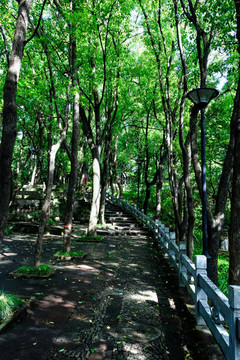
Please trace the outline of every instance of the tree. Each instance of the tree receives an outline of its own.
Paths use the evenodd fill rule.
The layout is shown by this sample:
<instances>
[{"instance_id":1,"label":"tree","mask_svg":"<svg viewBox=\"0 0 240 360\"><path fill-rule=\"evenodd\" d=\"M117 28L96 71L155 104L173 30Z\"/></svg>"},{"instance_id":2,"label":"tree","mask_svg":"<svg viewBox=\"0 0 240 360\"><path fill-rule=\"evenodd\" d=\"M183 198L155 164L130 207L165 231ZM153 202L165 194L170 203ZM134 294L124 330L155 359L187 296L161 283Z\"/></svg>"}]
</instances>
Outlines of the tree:
<instances>
[{"instance_id":1,"label":"tree","mask_svg":"<svg viewBox=\"0 0 240 360\"><path fill-rule=\"evenodd\" d=\"M191 190L189 178L189 153L187 149L189 146L189 141L188 136L185 145L183 137L183 125L184 107L187 89L187 73L185 64L178 17L177 5L174 1L175 8L170 7L166 16L163 4L159 1L156 5L156 10L151 13L153 4L149 4L149 12L146 11L147 3L144 8L143 0L138 0L145 19L146 25L146 30L149 37L151 47L154 55L157 68L160 95L162 102L162 109L165 119L164 131L167 148L169 182L171 190L175 221L175 225L177 241L185 241L187 233L188 255L192 256L192 244L194 217L193 214L193 206L191 198ZM166 17L173 19L173 11L175 11L178 45L180 50L181 58L176 58L175 53L176 53L173 29L173 24L168 28L163 26ZM179 176L177 170L177 164L179 161L178 149L174 150L177 137L177 128L179 125L179 133L180 145L183 156L183 173ZM181 76L175 75L175 68L179 66L181 60L182 70ZM177 90L174 95L172 89L173 83L177 84ZM185 200L185 193L184 184L187 190ZM181 94L182 86L184 92ZM178 119L178 110L180 119Z\"/></svg>"},{"instance_id":2,"label":"tree","mask_svg":"<svg viewBox=\"0 0 240 360\"><path fill-rule=\"evenodd\" d=\"M208 235L209 253L212 259L212 279L217 285L218 281L218 274L217 270L218 262L218 254L221 234L224 224L226 203L228 195L228 191L231 177L232 161L233 138L231 135L230 139L218 185L215 203L215 207L212 211L209 201L208 206ZM196 3L194 6L191 0L188 1L188 9L183 0L181 0L182 7L185 15L194 27L196 31L196 38L197 56L199 67L200 86L205 87L206 85L209 67L209 61L210 53L216 39L219 28L219 24L217 21L211 25L206 22L202 23L201 5ZM199 109L194 107L191 114L190 133L192 157L192 162L200 196L202 198L202 190L201 169L198 150L197 139L197 116ZM210 19L217 9L216 2L208 10L211 15ZM205 4L202 4L204 11L205 9Z\"/></svg>"},{"instance_id":3,"label":"tree","mask_svg":"<svg viewBox=\"0 0 240 360\"><path fill-rule=\"evenodd\" d=\"M49 93L50 101L49 105L50 109L50 117L54 117L54 107L55 107L58 123L60 134L57 139L55 143L53 143L53 135L51 131L52 127L52 122L50 126L48 134L49 136L49 143L48 166L48 170L45 196L41 212L38 235L36 244L35 249L34 264L35 268L40 266L41 255L43 240L46 224L49 218L50 214L51 202L52 190L54 181L54 177L56 156L58 151L64 142L66 138L67 129L68 125L69 101L69 85L67 88L66 103L64 117L61 116L59 109L59 105L57 100L56 89L54 78L51 58L47 44L43 39L42 44L47 59L48 67L50 78L50 84Z\"/></svg>"},{"instance_id":4,"label":"tree","mask_svg":"<svg viewBox=\"0 0 240 360\"><path fill-rule=\"evenodd\" d=\"M0 150L0 171L1 175L0 180L0 246L1 246L4 234L4 231L8 215L9 206L12 190L12 177L11 168L14 145L16 137L17 113L17 102L16 104L17 89L24 49L30 11L32 0L21 0L19 2L18 17L17 15L16 25L12 48L11 56L9 62L4 88L3 97L4 104L3 105L3 126Z\"/></svg>"},{"instance_id":5,"label":"tree","mask_svg":"<svg viewBox=\"0 0 240 360\"><path fill-rule=\"evenodd\" d=\"M238 80L238 85L234 101L234 111L233 109L234 122L232 126L234 134L233 162L233 176L232 187L231 210L230 234L229 241L229 253L230 257L229 272L229 284L234 285L240 285L240 265L239 261L240 255L240 169L240 105L240 76ZM234 0L236 9L237 30L238 52L240 54L240 0Z\"/></svg>"},{"instance_id":6,"label":"tree","mask_svg":"<svg viewBox=\"0 0 240 360\"><path fill-rule=\"evenodd\" d=\"M70 29L70 49L69 64L70 70L69 72L71 77L73 90L74 90L73 99L73 119L71 153L71 170L69 178L69 182L67 200L65 217L64 226L64 245L63 247L65 252L70 252L71 248L71 241L72 223L73 213L75 198L75 192L77 183L78 163L79 136L79 120L80 116L79 107L79 95L77 87L77 79L76 56L76 23L75 25L71 21L69 25ZM74 15L75 7L75 3L71 0L70 1L70 10Z\"/></svg>"},{"instance_id":7,"label":"tree","mask_svg":"<svg viewBox=\"0 0 240 360\"><path fill-rule=\"evenodd\" d=\"M93 187L91 209L88 230L89 235L95 235L100 207L101 191L101 156L103 144L108 136L116 116L118 108L118 86L120 74L119 65L119 61L121 41L121 35L117 29L117 24L120 20L121 15L120 10L120 5L115 1L94 2L85 9L90 15L91 21L87 19L88 25L85 22L86 28L90 27L88 34L88 43L83 45L84 52L87 46L88 52L87 56L88 62L85 67L85 76L84 81L80 78L81 74L79 71L79 88L85 99L80 105L80 115L83 131L91 150L92 158ZM91 31L91 37L89 37Z\"/></svg>"}]
</instances>

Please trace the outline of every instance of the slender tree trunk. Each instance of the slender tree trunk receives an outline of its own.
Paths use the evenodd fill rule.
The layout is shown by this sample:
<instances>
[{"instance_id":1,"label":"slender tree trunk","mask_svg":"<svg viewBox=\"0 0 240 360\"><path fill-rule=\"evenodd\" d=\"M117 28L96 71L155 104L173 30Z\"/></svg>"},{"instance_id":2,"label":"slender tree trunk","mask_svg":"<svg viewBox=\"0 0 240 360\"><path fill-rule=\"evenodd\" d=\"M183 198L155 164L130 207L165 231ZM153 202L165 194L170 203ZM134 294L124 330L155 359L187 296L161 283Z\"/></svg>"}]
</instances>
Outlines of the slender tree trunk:
<instances>
[{"instance_id":1,"label":"slender tree trunk","mask_svg":"<svg viewBox=\"0 0 240 360\"><path fill-rule=\"evenodd\" d=\"M114 148L114 155L112 161L112 167L113 175L114 184L113 184L112 185L112 190L114 194L114 185L115 184L116 187L117 197L120 197L120 199L123 195L123 190L122 185L120 179L118 175L118 161L117 157L118 145L118 136L117 136L115 141Z\"/></svg>"},{"instance_id":2,"label":"slender tree trunk","mask_svg":"<svg viewBox=\"0 0 240 360\"><path fill-rule=\"evenodd\" d=\"M146 121L145 138L145 160L146 158L145 165L145 170L144 179L146 188L145 193L145 197L143 207L144 213L147 214L148 203L149 201L151 190L151 185L149 181L148 182L149 163L149 155L148 140L149 122L150 112L148 112ZM138 164L138 170L139 172L139 168L140 164ZM138 176L140 175L139 173Z\"/></svg>"},{"instance_id":3,"label":"slender tree trunk","mask_svg":"<svg viewBox=\"0 0 240 360\"><path fill-rule=\"evenodd\" d=\"M79 98L79 94L77 90L77 84L75 78L77 76L76 61L76 47L75 28L71 22L70 25L70 64L70 71L72 78L72 83L74 90L73 117L72 141L71 160L71 170L69 180L65 218L64 225L64 241L63 248L65 252L71 252L71 236L73 224L72 224L75 199L75 192L77 184L78 168L78 156L79 134L79 121L80 117ZM74 3L70 0L70 10L73 14L75 9Z\"/></svg>"},{"instance_id":4,"label":"slender tree trunk","mask_svg":"<svg viewBox=\"0 0 240 360\"><path fill-rule=\"evenodd\" d=\"M92 204L91 208L90 215L88 230L88 234L91 235L96 236L97 232L97 225L100 206L101 186L101 179L100 158L100 152L99 148L95 146L92 151L92 157L93 185Z\"/></svg>"},{"instance_id":5,"label":"slender tree trunk","mask_svg":"<svg viewBox=\"0 0 240 360\"><path fill-rule=\"evenodd\" d=\"M37 168L37 160L35 155L34 158L34 166L31 178L30 185L34 185L36 176Z\"/></svg>"},{"instance_id":6,"label":"slender tree trunk","mask_svg":"<svg viewBox=\"0 0 240 360\"><path fill-rule=\"evenodd\" d=\"M51 196L53 184L54 177L55 163L56 155L62 143L65 138L66 134L64 133L59 141L51 147L50 155L49 160L49 169L47 185L46 189L46 193L42 209L40 219L39 229L38 236L35 248L34 264L35 268L40 266L41 254L42 250L43 238L45 230L46 223L48 220L50 212Z\"/></svg>"},{"instance_id":7,"label":"slender tree trunk","mask_svg":"<svg viewBox=\"0 0 240 360\"><path fill-rule=\"evenodd\" d=\"M110 170L110 182L111 194L114 195L114 181L113 172L114 171Z\"/></svg>"},{"instance_id":8,"label":"slender tree trunk","mask_svg":"<svg viewBox=\"0 0 240 360\"><path fill-rule=\"evenodd\" d=\"M173 146L172 131L173 133L172 126L172 122L169 118L167 121L167 132L168 154L168 170L169 182L171 191L173 208L174 214L175 223L176 239L177 243L180 241L185 241L185 233L183 230L182 224L183 218L182 209L181 186L181 180L178 179L176 172L176 168L175 164L176 160L176 154L174 153Z\"/></svg>"},{"instance_id":9,"label":"slender tree trunk","mask_svg":"<svg viewBox=\"0 0 240 360\"><path fill-rule=\"evenodd\" d=\"M78 172L78 154L79 132L79 94L77 93L75 94L74 103L73 126L72 135L72 148L71 165L71 169L69 181L67 200L64 227L64 251L70 252L71 248L71 235L73 224L72 226L73 210L74 210L75 194Z\"/></svg>"},{"instance_id":10,"label":"slender tree trunk","mask_svg":"<svg viewBox=\"0 0 240 360\"><path fill-rule=\"evenodd\" d=\"M238 86L237 91L234 102L234 106L235 122L236 124L234 128L234 144L233 157L234 155L233 172L232 194L231 203L231 215L229 243L229 285L240 285L240 261L239 263L240 255L240 169L240 105L240 76L238 82ZM237 21L237 29L238 51L240 54L240 0L234 0L236 9Z\"/></svg>"},{"instance_id":11,"label":"slender tree trunk","mask_svg":"<svg viewBox=\"0 0 240 360\"><path fill-rule=\"evenodd\" d=\"M105 209L106 199L106 195L108 184L108 178L107 169L108 165L104 165L103 170L104 170L102 174L102 179L101 192L100 209L100 223L103 225L105 225Z\"/></svg>"},{"instance_id":12,"label":"slender tree trunk","mask_svg":"<svg viewBox=\"0 0 240 360\"><path fill-rule=\"evenodd\" d=\"M111 134L110 136L105 138L105 157L103 165L103 169L101 177L101 191L100 210L100 223L104 225L105 225L105 211L106 197L106 193L108 188L109 180L109 163L111 148Z\"/></svg>"},{"instance_id":13,"label":"slender tree trunk","mask_svg":"<svg viewBox=\"0 0 240 360\"><path fill-rule=\"evenodd\" d=\"M226 203L228 196L228 191L231 178L233 164L234 130L237 118L237 113L234 109L231 120L231 128L230 139L227 152L225 157L217 192L215 210L213 215L209 205L207 206L208 226L208 247L209 253L212 259L212 280L217 286L218 282L218 255L220 242L220 238L225 219ZM201 167L198 154L197 141L197 119L198 109L194 106L191 111L190 124L190 132L192 156L192 162L195 174L195 178L200 196L201 198L202 195ZM240 101L239 90L238 91L238 97L235 98L235 108L239 107L237 101Z\"/></svg>"},{"instance_id":14,"label":"slender tree trunk","mask_svg":"<svg viewBox=\"0 0 240 360\"><path fill-rule=\"evenodd\" d=\"M180 106L179 136L179 143L182 151L183 165L183 171L184 181L186 192L186 209L185 214L187 214L187 255L192 259L193 251L193 234L195 219L193 207L193 199L191 186L190 179L190 174L189 165L191 157L191 152L189 148L189 143L188 139L184 142L183 130L184 128L184 112L186 95L188 90L187 79L187 68L182 40L181 31L178 13L178 1L174 0L174 4L176 27L177 31L178 45L180 53L181 61L182 65L183 83L183 93Z\"/></svg>"},{"instance_id":15,"label":"slender tree trunk","mask_svg":"<svg viewBox=\"0 0 240 360\"><path fill-rule=\"evenodd\" d=\"M30 8L32 1L30 0L23 1L20 1L13 43L11 56L5 82L3 93L3 126L1 143L0 148L0 225L0 247L1 249L4 231L8 215L10 198L11 198L12 188L12 175L11 168L14 145L16 137L17 111L16 97L17 93L17 88L24 49L29 16Z\"/></svg>"},{"instance_id":16,"label":"slender tree trunk","mask_svg":"<svg viewBox=\"0 0 240 360\"><path fill-rule=\"evenodd\" d=\"M66 138L67 127L68 121L69 106L69 102L67 100L66 109L65 107L64 127L62 130L60 122L59 120L59 126L61 129L61 136L59 140L55 144L50 146L52 143L51 133L48 134L48 143L50 147L49 161L48 166L48 175L46 187L46 193L42 208L40 219L38 235L35 248L34 263L35 268L40 266L43 238L46 224L50 215L51 197L52 190L54 179L55 165L56 155L61 146L64 142ZM51 70L50 58L49 60L49 69ZM52 88L54 89L53 78L52 81ZM56 99L55 94L53 99ZM69 92L69 87L68 90ZM57 113L58 115L58 110Z\"/></svg>"},{"instance_id":17,"label":"slender tree trunk","mask_svg":"<svg viewBox=\"0 0 240 360\"><path fill-rule=\"evenodd\" d=\"M232 197L231 204L231 214L229 244L229 285L240 285L240 231L240 169L240 110L239 112L239 125L236 127L235 134L234 159L233 170Z\"/></svg>"},{"instance_id":18,"label":"slender tree trunk","mask_svg":"<svg viewBox=\"0 0 240 360\"><path fill-rule=\"evenodd\" d=\"M116 184L118 188L117 193L118 191L118 197L121 198L123 197L123 189L121 181L119 176L117 174L115 178Z\"/></svg>"},{"instance_id":19,"label":"slender tree trunk","mask_svg":"<svg viewBox=\"0 0 240 360\"><path fill-rule=\"evenodd\" d=\"M163 184L164 172L164 166L167 159L167 150L165 149L161 157L160 162L159 171L156 184L156 219L160 220L161 216L161 193Z\"/></svg>"},{"instance_id":20,"label":"slender tree trunk","mask_svg":"<svg viewBox=\"0 0 240 360\"><path fill-rule=\"evenodd\" d=\"M157 180L156 189L156 219L159 220L161 219L161 195L162 185L160 179Z\"/></svg>"},{"instance_id":21,"label":"slender tree trunk","mask_svg":"<svg viewBox=\"0 0 240 360\"><path fill-rule=\"evenodd\" d=\"M151 191L151 187L148 183L146 186L145 195L145 197L143 207L144 213L147 214L147 210L150 197Z\"/></svg>"},{"instance_id":22,"label":"slender tree trunk","mask_svg":"<svg viewBox=\"0 0 240 360\"><path fill-rule=\"evenodd\" d=\"M77 187L79 194L80 197L84 197L86 192L88 177L88 169L84 161L85 157L85 147L88 145L84 137L81 138L79 149L79 159L78 172ZM85 144L84 145L84 141L86 142Z\"/></svg>"}]
</instances>

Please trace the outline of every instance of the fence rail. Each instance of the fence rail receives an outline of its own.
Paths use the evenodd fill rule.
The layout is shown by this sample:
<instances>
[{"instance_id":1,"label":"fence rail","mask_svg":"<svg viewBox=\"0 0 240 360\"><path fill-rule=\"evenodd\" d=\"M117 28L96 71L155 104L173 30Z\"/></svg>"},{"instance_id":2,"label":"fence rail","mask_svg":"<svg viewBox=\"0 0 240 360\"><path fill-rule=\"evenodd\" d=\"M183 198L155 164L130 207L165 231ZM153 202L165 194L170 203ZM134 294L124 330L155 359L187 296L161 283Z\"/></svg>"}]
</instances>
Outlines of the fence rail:
<instances>
[{"instance_id":1,"label":"fence rail","mask_svg":"<svg viewBox=\"0 0 240 360\"><path fill-rule=\"evenodd\" d=\"M114 204L123 208L151 231L154 235L156 240L165 253L169 257L170 266L174 267L178 273L179 279L179 286L186 288L188 292L191 296L195 304L195 314L197 325L207 325L223 352L227 360L240 360L240 286L229 286L229 298L227 298L213 282L207 277L207 263L205 255L196 255L195 264L191 261L186 254L186 243L177 244L175 238L175 233L171 232L158 220L154 221L151 217L146 216L142 211L126 202L107 193L107 199Z\"/></svg>"}]
</instances>

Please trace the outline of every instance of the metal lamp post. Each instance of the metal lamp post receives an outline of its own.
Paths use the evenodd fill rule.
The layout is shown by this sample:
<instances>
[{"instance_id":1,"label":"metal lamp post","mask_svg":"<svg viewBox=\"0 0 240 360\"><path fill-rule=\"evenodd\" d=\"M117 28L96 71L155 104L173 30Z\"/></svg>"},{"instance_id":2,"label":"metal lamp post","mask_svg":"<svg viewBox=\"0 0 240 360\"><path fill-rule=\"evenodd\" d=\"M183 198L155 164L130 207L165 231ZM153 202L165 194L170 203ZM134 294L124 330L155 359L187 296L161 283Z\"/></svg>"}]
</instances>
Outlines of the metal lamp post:
<instances>
[{"instance_id":1,"label":"metal lamp post","mask_svg":"<svg viewBox=\"0 0 240 360\"><path fill-rule=\"evenodd\" d=\"M187 98L189 98L194 104L198 106L201 111L201 147L202 169L202 220L203 242L203 253L201 253L207 257L207 267L208 277L211 278L211 258L208 252L207 226L207 196L206 173L206 162L205 139L205 108L213 98L217 97L219 93L217 89L211 88L198 88L194 89L187 94Z\"/></svg>"}]
</instances>

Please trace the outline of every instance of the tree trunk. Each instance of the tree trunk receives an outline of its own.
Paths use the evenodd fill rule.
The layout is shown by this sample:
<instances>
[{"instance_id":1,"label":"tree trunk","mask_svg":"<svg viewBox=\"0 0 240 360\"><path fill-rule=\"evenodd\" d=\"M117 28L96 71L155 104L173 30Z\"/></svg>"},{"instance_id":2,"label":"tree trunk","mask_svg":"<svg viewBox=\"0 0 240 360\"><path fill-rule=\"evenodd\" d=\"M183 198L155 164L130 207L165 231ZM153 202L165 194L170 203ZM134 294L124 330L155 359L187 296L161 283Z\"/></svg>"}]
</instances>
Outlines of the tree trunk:
<instances>
[{"instance_id":1,"label":"tree trunk","mask_svg":"<svg viewBox=\"0 0 240 360\"><path fill-rule=\"evenodd\" d=\"M162 183L160 179L158 178L156 186L156 219L159 220L161 219L161 197Z\"/></svg>"},{"instance_id":2,"label":"tree trunk","mask_svg":"<svg viewBox=\"0 0 240 360\"><path fill-rule=\"evenodd\" d=\"M110 148L111 142L111 134L110 136L105 138L105 156L101 178L101 191L100 210L100 223L104 225L105 225L105 212L106 194L109 182L109 163L111 147Z\"/></svg>"},{"instance_id":3,"label":"tree trunk","mask_svg":"<svg viewBox=\"0 0 240 360\"><path fill-rule=\"evenodd\" d=\"M79 96L76 92L74 100L74 106L72 138L72 148L71 165L71 169L69 181L67 200L64 227L64 251L70 252L71 248L71 235L73 224L72 226L73 210L74 210L75 194L78 172L78 153L79 131Z\"/></svg>"},{"instance_id":4,"label":"tree trunk","mask_svg":"<svg viewBox=\"0 0 240 360\"><path fill-rule=\"evenodd\" d=\"M101 178L100 159L100 152L97 146L92 151L92 160L93 160L92 164L93 176L93 186L92 203L91 207L89 223L88 228L88 234L91 235L96 236L97 232L97 226L99 211L100 205L101 187L101 181L100 176Z\"/></svg>"},{"instance_id":5,"label":"tree trunk","mask_svg":"<svg viewBox=\"0 0 240 360\"><path fill-rule=\"evenodd\" d=\"M71 31L70 36L70 71L72 78L72 83L74 91L73 116L72 142L71 157L71 170L69 178L69 182L67 198L66 211L65 215L64 228L64 240L63 249L66 253L71 251L71 236L73 224L72 225L73 214L75 199L75 192L77 184L78 170L78 156L79 134L79 121L80 117L79 104L79 95L76 84L75 76L77 76L76 61L76 47L75 28L70 21L70 27ZM74 2L70 1L70 12L74 13L75 8L73 3Z\"/></svg>"},{"instance_id":6,"label":"tree trunk","mask_svg":"<svg viewBox=\"0 0 240 360\"><path fill-rule=\"evenodd\" d=\"M20 1L13 43L11 56L5 82L3 93L3 126L0 153L0 233L0 247L1 249L4 231L8 215L10 198L11 198L12 188L12 175L11 168L14 145L16 137L17 111L16 99L18 82L24 49L29 15L31 3L31 0Z\"/></svg>"},{"instance_id":7,"label":"tree trunk","mask_svg":"<svg viewBox=\"0 0 240 360\"><path fill-rule=\"evenodd\" d=\"M108 176L106 172L105 171L105 167L104 165L104 170L102 176L101 194L100 207L100 224L105 225L105 209L106 199L106 195L108 184Z\"/></svg>"},{"instance_id":8,"label":"tree trunk","mask_svg":"<svg viewBox=\"0 0 240 360\"><path fill-rule=\"evenodd\" d=\"M179 142L181 149L182 153L183 165L183 171L184 181L186 192L186 211L184 212L187 216L187 254L192 260L193 250L193 234L195 219L193 207L193 199L191 186L190 179L190 174L189 165L191 157L191 153L189 149L189 135L184 143L184 112L186 95L188 90L187 79L187 65L185 59L184 48L183 48L181 31L178 13L178 5L177 1L174 1L174 5L176 26L177 31L178 45L180 53L182 67L183 81L183 93L180 106L179 132Z\"/></svg>"},{"instance_id":9,"label":"tree trunk","mask_svg":"<svg viewBox=\"0 0 240 360\"><path fill-rule=\"evenodd\" d=\"M31 178L30 185L32 186L34 185L37 171L37 159L35 155L34 158L34 166Z\"/></svg>"},{"instance_id":10,"label":"tree trunk","mask_svg":"<svg viewBox=\"0 0 240 360\"><path fill-rule=\"evenodd\" d=\"M240 170L239 172L240 166L240 117L239 119L239 124L235 131L234 161L233 168L233 180L232 189L231 212L230 230L229 243L229 285L240 285L240 231Z\"/></svg>"},{"instance_id":11,"label":"tree trunk","mask_svg":"<svg viewBox=\"0 0 240 360\"><path fill-rule=\"evenodd\" d=\"M115 141L114 148L114 153L111 166L112 164L113 179L114 183L111 183L112 192L114 195L114 186L117 193L117 197L120 197L120 199L123 195L123 190L122 185L120 179L118 175L118 168L117 170L118 164L117 154L118 148L118 139L119 137L117 136Z\"/></svg>"},{"instance_id":12,"label":"tree trunk","mask_svg":"<svg viewBox=\"0 0 240 360\"><path fill-rule=\"evenodd\" d=\"M34 264L35 268L40 266L40 262L42 249L43 239L46 223L48 220L50 212L51 196L53 184L54 177L55 163L56 155L61 145L61 144L65 138L65 133L58 142L51 147L50 155L49 160L49 169L47 185L46 189L46 193L42 209L40 219L39 229L38 236L35 248Z\"/></svg>"},{"instance_id":13,"label":"tree trunk","mask_svg":"<svg viewBox=\"0 0 240 360\"><path fill-rule=\"evenodd\" d=\"M238 86L237 91L234 102L234 108L233 112L235 116L234 139L235 143L234 144L233 157L234 155L233 172L232 194L231 203L231 219L230 223L229 246L229 285L240 285L240 264L239 260L240 256L240 170L240 119L240 76L238 82ZM235 0L236 13L237 17L237 29L238 51L240 53L240 0Z\"/></svg>"},{"instance_id":14,"label":"tree trunk","mask_svg":"<svg viewBox=\"0 0 240 360\"><path fill-rule=\"evenodd\" d=\"M225 219L225 210L229 186L231 178L233 162L234 130L237 114L234 109L231 120L231 130L230 139L227 152L225 157L217 192L215 210L213 216L209 204L207 205L208 227L208 248L212 261L212 280L217 286L218 282L218 255L220 242L220 238ZM191 111L190 124L191 133L190 131L192 158L192 162L195 174L195 177L200 197L202 197L201 167L198 155L197 140L197 119L198 109L194 106ZM238 107L237 96L236 94L235 103L235 108ZM239 96L238 101L240 101Z\"/></svg>"},{"instance_id":15,"label":"tree trunk","mask_svg":"<svg viewBox=\"0 0 240 360\"><path fill-rule=\"evenodd\" d=\"M150 191L150 186L147 185L146 187L145 196L143 207L144 214L148 214L147 213L148 204L151 192Z\"/></svg>"}]
</instances>

